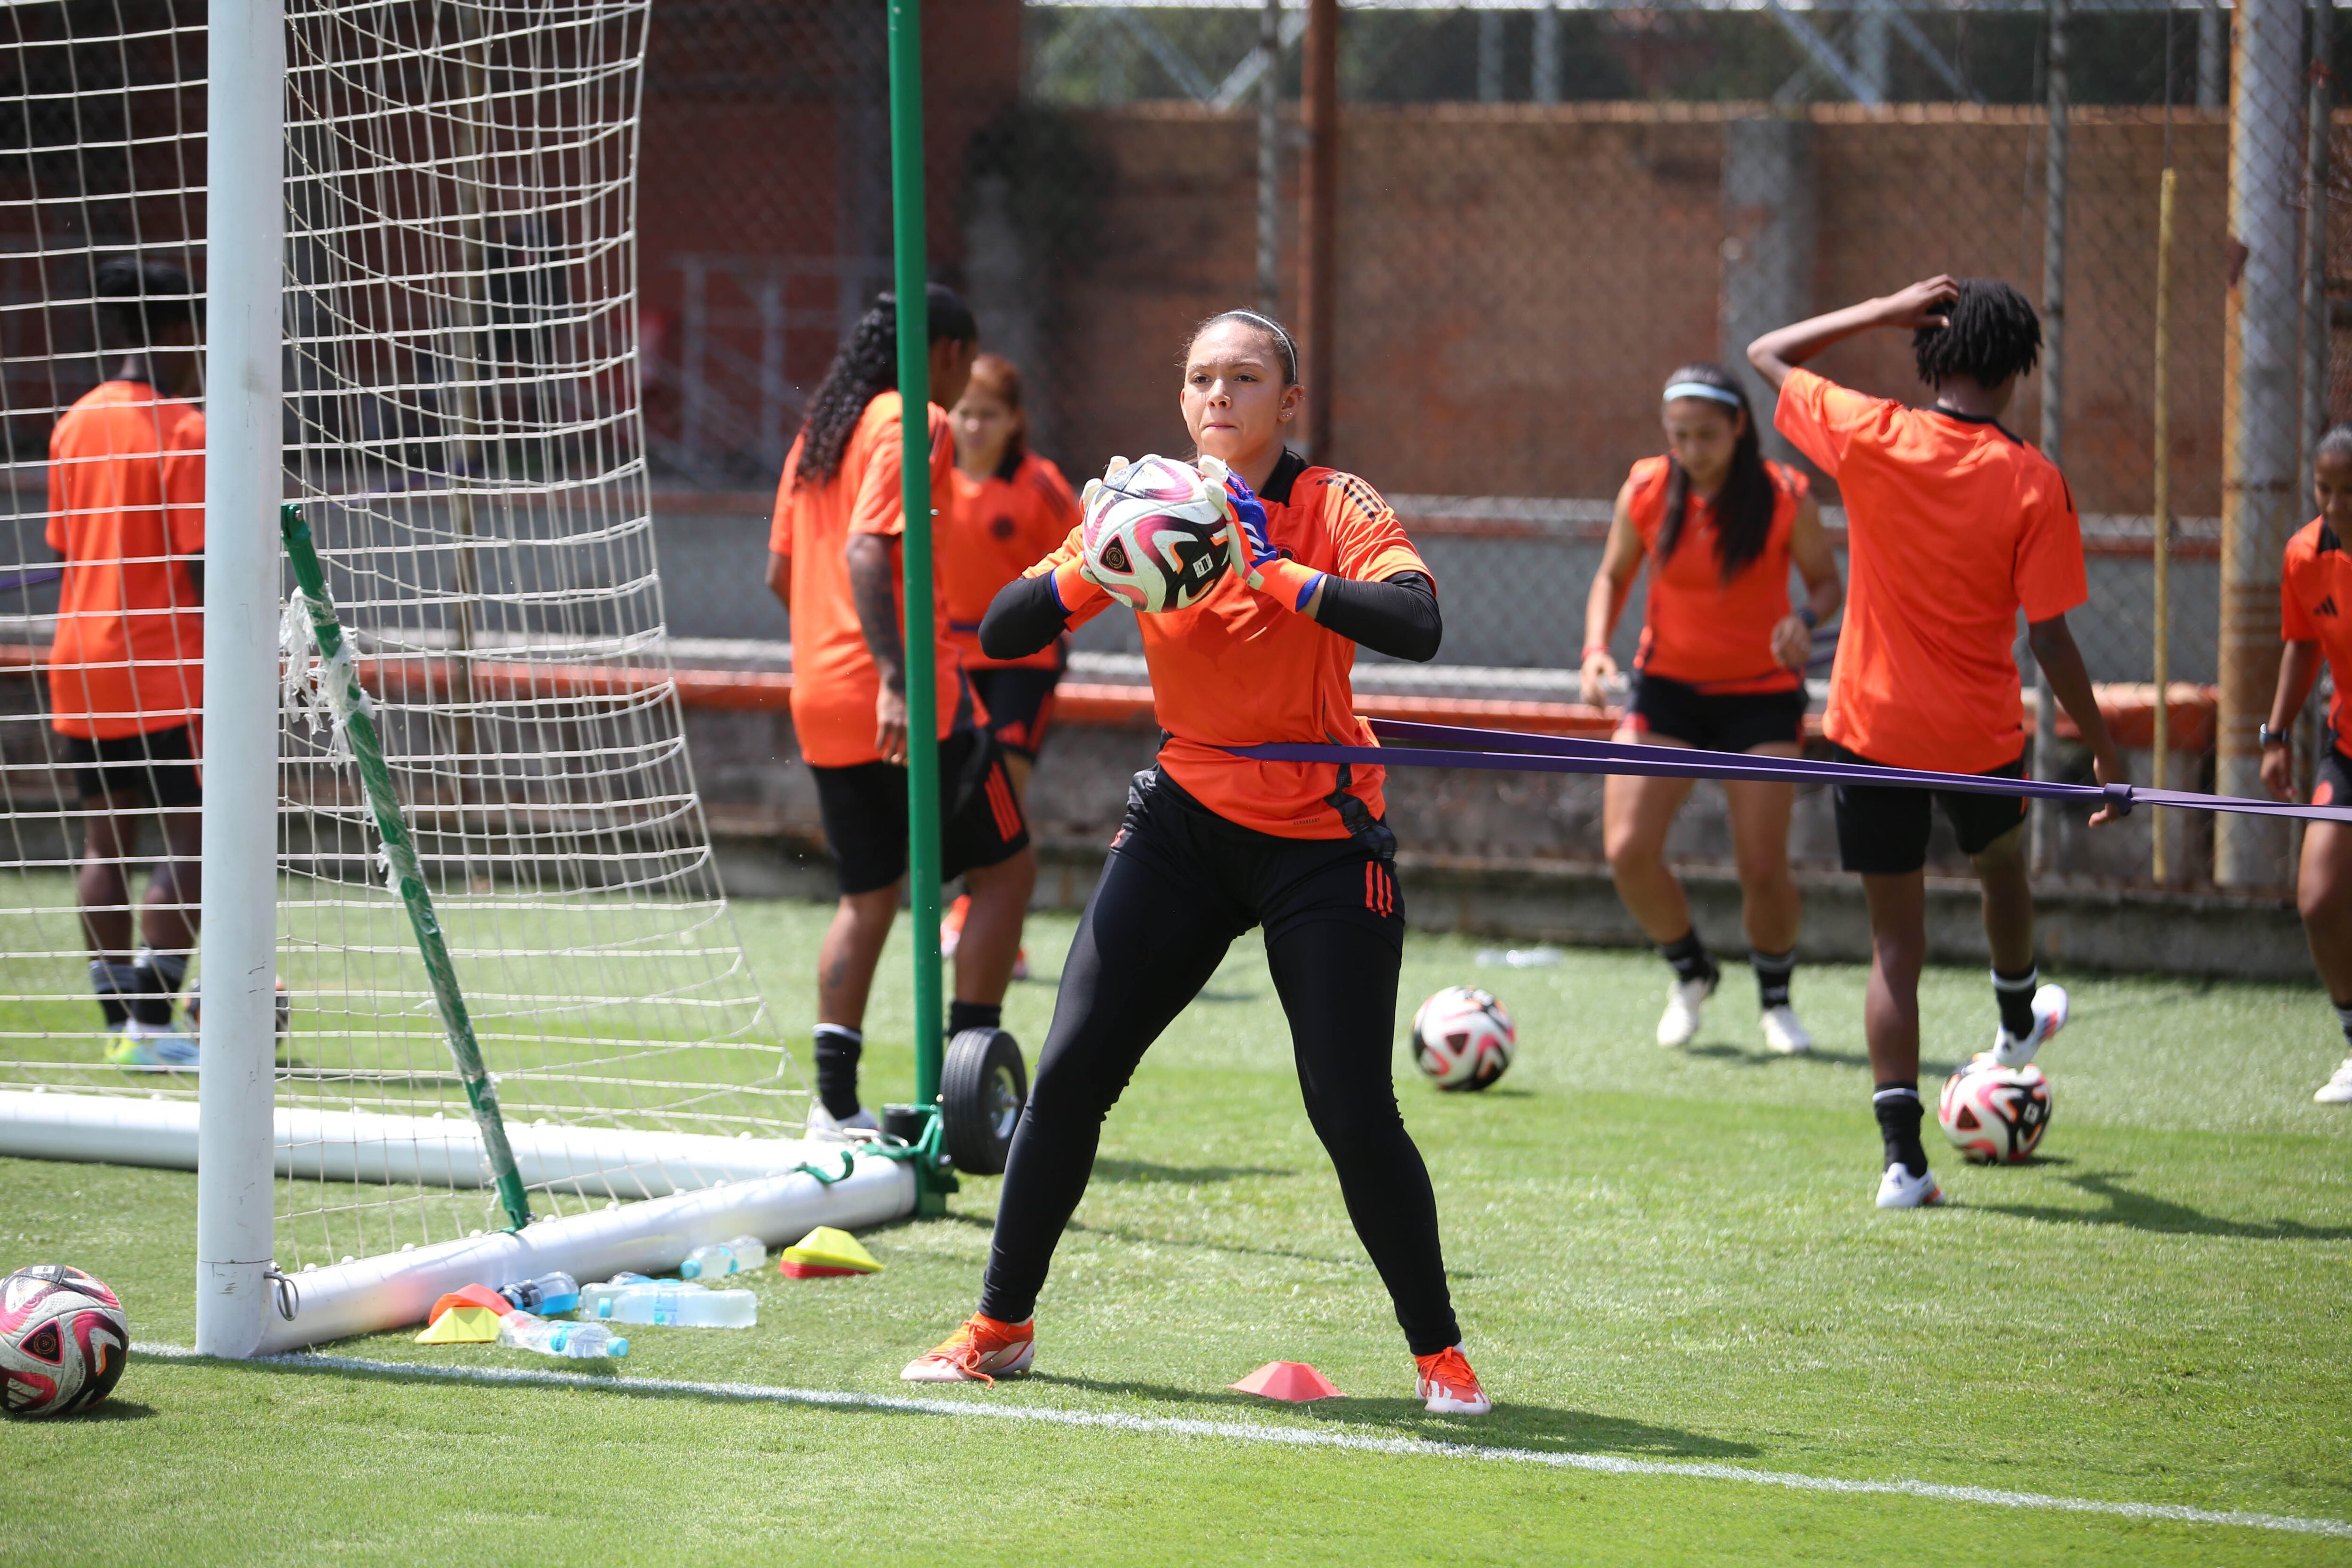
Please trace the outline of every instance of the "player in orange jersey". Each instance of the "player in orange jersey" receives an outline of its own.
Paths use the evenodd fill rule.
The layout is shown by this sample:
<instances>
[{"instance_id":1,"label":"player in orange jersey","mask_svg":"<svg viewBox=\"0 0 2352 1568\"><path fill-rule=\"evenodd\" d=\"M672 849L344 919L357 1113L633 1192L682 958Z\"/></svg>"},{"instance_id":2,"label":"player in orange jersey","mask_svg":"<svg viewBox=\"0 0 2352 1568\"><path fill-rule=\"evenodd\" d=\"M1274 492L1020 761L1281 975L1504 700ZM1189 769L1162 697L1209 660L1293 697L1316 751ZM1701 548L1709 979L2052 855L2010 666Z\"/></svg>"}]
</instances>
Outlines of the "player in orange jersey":
<instances>
[{"instance_id":1,"label":"player in orange jersey","mask_svg":"<svg viewBox=\"0 0 2352 1568\"><path fill-rule=\"evenodd\" d=\"M196 728L202 713L205 418L194 400L201 394L201 361L193 288L184 269L166 262L124 257L100 264L95 280L101 323L131 350L111 378L84 395L60 418L50 437L47 541L66 561L49 672L51 720L76 778L86 837L77 886L93 984L113 1046L110 1059L133 1069L194 1067L198 1044L173 1023L174 1005L195 941L200 894L201 797ZM154 815L164 843L134 927L125 865L139 857L144 822Z\"/></svg>"},{"instance_id":2,"label":"player in orange jersey","mask_svg":"<svg viewBox=\"0 0 2352 1568\"><path fill-rule=\"evenodd\" d=\"M1066 664L1066 637L1020 659L991 660L980 647L979 626L995 593L1062 541L1078 520L1077 502L1057 466L1029 449L1021 374L1009 360L986 353L976 357L964 393L949 413L955 443L954 508L942 519L938 559L951 633L961 659L1003 753L1016 795L1023 795L1051 722L1055 692ZM952 956L970 910L971 894L958 897L941 923L942 949ZM1015 976L1026 976L1025 956L1015 961Z\"/></svg>"},{"instance_id":3,"label":"player in orange jersey","mask_svg":"<svg viewBox=\"0 0 2352 1568\"><path fill-rule=\"evenodd\" d=\"M1619 741L1784 756L1800 754L1812 628L1837 611L1843 589L1807 479L1793 468L1764 460L1747 395L1722 367L1694 363L1669 376L1662 405L1670 453L1636 463L1618 496L1602 563L1589 595L1581 679L1583 700L1599 705L1604 682L1618 673L1607 644L1645 559L1652 568L1644 625ZM1664 861L1664 839L1693 781L1612 775L1604 785L1604 844L1620 896L1674 972L1667 1005L1655 1034L1660 1045L1681 1046L1693 1038L1720 974L1694 926L1684 889ZM1794 786L1783 782L1724 783L1764 1038L1772 1050L1801 1054L1813 1044L1790 1001L1801 905L1787 857ZM1807 603L1792 608L1788 587L1792 563L1807 584Z\"/></svg>"},{"instance_id":4,"label":"player in orange jersey","mask_svg":"<svg viewBox=\"0 0 2352 1568\"><path fill-rule=\"evenodd\" d=\"M1025 819L1000 750L987 732L948 635L945 595L934 589L937 710L917 721L907 710L900 541L904 528L895 299L886 294L861 320L810 400L806 420L786 459L772 531L768 582L792 616L794 733L814 779L841 898L820 952L814 1049L818 1098L809 1121L818 1130L876 1125L857 1097L863 1020L873 976L899 901L908 855L907 745L909 722L930 722L938 738L943 878L963 876L975 901L957 958L949 1032L998 1025L1035 869ZM951 291L932 285L928 306L931 390L952 404L968 377L978 332L971 313ZM952 507L952 452L944 409L934 403L929 411L934 510Z\"/></svg>"},{"instance_id":5,"label":"player in orange jersey","mask_svg":"<svg viewBox=\"0 0 2352 1568\"><path fill-rule=\"evenodd\" d=\"M2282 627L2285 647L2270 718L2261 731L2263 777L2275 796L2294 799L2292 730L2325 660L2334 679L2327 749L2319 759L2313 795L2314 804L2352 804L2352 758L2344 749L2352 694L2352 558L2347 558L2344 541L2352 534L2352 425L2338 425L2326 433L2315 452L2315 490L2320 513L2292 538L2285 551L2282 574ZM2298 904L2315 967L2332 1000L2348 1047L2352 1049L2352 828L2330 821L2306 824L2297 878ZM2320 1103L2352 1104L2352 1054L2313 1097Z\"/></svg>"},{"instance_id":6,"label":"player in orange jersey","mask_svg":"<svg viewBox=\"0 0 2352 1568\"><path fill-rule=\"evenodd\" d=\"M1010 1154L980 1308L946 1342L904 1369L908 1382L983 1380L1031 1365L1034 1306L1059 1237L1088 1182L1104 1120L1154 1039L1202 988L1234 940L1256 924L1289 1024L1308 1118L1334 1162L1349 1215L1391 1298L1418 1367L1417 1392L1431 1410L1477 1415L1490 1407L1463 1354L1444 1274L1433 1186L1395 1104L1389 1067L1403 925L1379 768L1244 760L1223 748L1275 741L1376 742L1354 710L1349 674L1358 644L1418 661L1433 657L1443 632L1431 574L1377 492L1357 476L1307 463L1283 445L1302 397L1290 336L1268 317L1235 310L1204 322L1188 348L1180 406L1201 456L1223 459L1234 474L1234 569L1190 608L1138 617L1164 738L1156 766L1136 775L1122 822L1065 965L1055 1017ZM1078 530L995 599L981 633L991 656L1012 658L1044 647L1114 601L1087 574Z\"/></svg>"},{"instance_id":7,"label":"player in orange jersey","mask_svg":"<svg viewBox=\"0 0 2352 1568\"><path fill-rule=\"evenodd\" d=\"M1843 758L1886 765L2012 778L2024 774L2021 694L2011 649L2020 609L2051 690L2077 725L2100 782L2122 782L2125 773L2064 616L2087 598L2078 515L2057 467L1999 424L2021 381L2038 363L2042 331L2031 304L2004 282L1936 277L1893 294L1772 331L1750 345L1749 361L1780 392L1776 426L1839 483L1847 511L1850 588L1823 730ZM1886 1162L1876 1201L1882 1208L1910 1208L1942 1200L1919 1137L1917 980L1927 953L1924 867L1931 823L1929 793L1899 787L1840 785L1834 794L1841 863L1863 877L1874 942L1864 1022ZM2000 1066L2022 1066L2066 1020L2063 989L2038 984L2021 797L1945 792L1934 795L1979 876L2000 1016L1990 1058ZM1879 327L1912 331L1916 370L1936 398L1923 410L1854 392L1798 366L1837 342Z\"/></svg>"}]
</instances>

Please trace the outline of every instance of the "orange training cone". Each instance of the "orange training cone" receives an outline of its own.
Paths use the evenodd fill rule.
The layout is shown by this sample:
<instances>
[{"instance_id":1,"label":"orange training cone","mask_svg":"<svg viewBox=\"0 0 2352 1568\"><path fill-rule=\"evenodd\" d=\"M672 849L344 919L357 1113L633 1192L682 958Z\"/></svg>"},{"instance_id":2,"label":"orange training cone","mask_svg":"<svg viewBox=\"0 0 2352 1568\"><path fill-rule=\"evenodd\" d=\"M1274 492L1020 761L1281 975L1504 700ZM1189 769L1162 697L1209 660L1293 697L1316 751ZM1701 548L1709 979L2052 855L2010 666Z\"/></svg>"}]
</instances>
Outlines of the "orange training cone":
<instances>
[{"instance_id":1,"label":"orange training cone","mask_svg":"<svg viewBox=\"0 0 2352 1568\"><path fill-rule=\"evenodd\" d=\"M471 1284L439 1298L428 1312L427 1323L436 1322L446 1312L454 1309L467 1307L483 1308L500 1315L513 1310L513 1305L497 1291L479 1284Z\"/></svg>"},{"instance_id":2,"label":"orange training cone","mask_svg":"<svg viewBox=\"0 0 2352 1568\"><path fill-rule=\"evenodd\" d=\"M1300 1363L1277 1361L1269 1363L1228 1387L1282 1402L1301 1403L1345 1395L1312 1366Z\"/></svg>"}]
</instances>

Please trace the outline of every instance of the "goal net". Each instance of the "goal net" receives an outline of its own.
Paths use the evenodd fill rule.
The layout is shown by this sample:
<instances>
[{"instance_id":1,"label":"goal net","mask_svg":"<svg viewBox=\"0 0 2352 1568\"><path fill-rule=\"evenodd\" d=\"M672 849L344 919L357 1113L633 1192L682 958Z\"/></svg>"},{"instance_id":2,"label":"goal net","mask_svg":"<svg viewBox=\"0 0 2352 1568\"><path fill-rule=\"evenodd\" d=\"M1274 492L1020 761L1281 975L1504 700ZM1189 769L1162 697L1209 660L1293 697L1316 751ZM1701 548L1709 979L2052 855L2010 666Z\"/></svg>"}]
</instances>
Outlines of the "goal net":
<instances>
[{"instance_id":1,"label":"goal net","mask_svg":"<svg viewBox=\"0 0 2352 1568\"><path fill-rule=\"evenodd\" d=\"M287 489L311 530L536 1217L597 1216L629 1200L709 1190L793 1168L809 1100L747 963L715 870L670 673L638 405L633 187L646 0L484 0L478 4L289 0L286 16L284 390ZM200 994L155 1001L196 910L184 802L145 718L129 766L80 770L54 696L53 643L79 602L58 577L50 432L75 401L120 373L119 319L93 283L114 256L169 259L204 279L204 10L185 0L11 5L0 40L22 104L15 149L0 151L0 329L13 529L0 569L0 1150L171 1163L194 1145L194 1076L121 1058L183 1049L171 1035L201 1032ZM405 906L387 885L377 829L344 738L300 689L315 672L307 642L287 642L277 844L279 974L286 998L276 1073L277 1265L292 1278L509 1230ZM168 527L124 513L124 579L181 571ZM165 1033L109 1025L103 964L129 963L129 1010L169 1018Z\"/></svg>"}]
</instances>

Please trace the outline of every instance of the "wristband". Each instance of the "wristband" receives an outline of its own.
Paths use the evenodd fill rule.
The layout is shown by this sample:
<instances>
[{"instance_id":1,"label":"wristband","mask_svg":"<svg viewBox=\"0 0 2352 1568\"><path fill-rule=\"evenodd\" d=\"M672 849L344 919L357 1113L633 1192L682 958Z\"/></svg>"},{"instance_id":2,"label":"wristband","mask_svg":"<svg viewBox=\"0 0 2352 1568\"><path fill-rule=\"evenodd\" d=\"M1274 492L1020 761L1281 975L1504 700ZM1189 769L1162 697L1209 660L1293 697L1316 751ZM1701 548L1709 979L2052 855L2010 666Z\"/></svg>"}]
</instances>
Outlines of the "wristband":
<instances>
[{"instance_id":1,"label":"wristband","mask_svg":"<svg viewBox=\"0 0 2352 1568\"><path fill-rule=\"evenodd\" d=\"M2258 726L2258 747L2263 750L2273 748L2285 748L2291 746L2291 733L2273 730L2265 722Z\"/></svg>"},{"instance_id":2,"label":"wristband","mask_svg":"<svg viewBox=\"0 0 2352 1568\"><path fill-rule=\"evenodd\" d=\"M1580 661L1590 660L1595 654L1606 655L1609 651L1608 644L1590 644L1582 649L1580 658Z\"/></svg>"},{"instance_id":3,"label":"wristband","mask_svg":"<svg viewBox=\"0 0 2352 1568\"><path fill-rule=\"evenodd\" d=\"M1286 557L1276 559L1253 570L1249 574L1250 585L1266 594L1295 612L1303 611L1325 574Z\"/></svg>"},{"instance_id":4,"label":"wristband","mask_svg":"<svg viewBox=\"0 0 2352 1568\"><path fill-rule=\"evenodd\" d=\"M1084 573L1082 561L1069 561L1057 565L1050 575L1055 596L1063 608L1066 617L1089 605L1097 598L1109 598L1108 591Z\"/></svg>"},{"instance_id":5,"label":"wristband","mask_svg":"<svg viewBox=\"0 0 2352 1568\"><path fill-rule=\"evenodd\" d=\"M1818 628L1820 622L1820 616L1809 604L1798 608L1795 613L1809 631Z\"/></svg>"}]
</instances>

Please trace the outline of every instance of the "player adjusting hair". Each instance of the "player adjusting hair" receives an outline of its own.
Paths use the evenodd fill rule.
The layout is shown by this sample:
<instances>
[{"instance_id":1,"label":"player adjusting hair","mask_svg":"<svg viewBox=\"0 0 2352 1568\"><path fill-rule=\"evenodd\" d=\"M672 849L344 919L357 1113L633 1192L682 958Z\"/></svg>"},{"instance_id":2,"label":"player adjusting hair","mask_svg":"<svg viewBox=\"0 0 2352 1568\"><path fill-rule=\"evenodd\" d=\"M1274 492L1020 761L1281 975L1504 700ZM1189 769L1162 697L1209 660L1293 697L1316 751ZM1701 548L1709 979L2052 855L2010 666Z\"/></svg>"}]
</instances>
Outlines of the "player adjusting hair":
<instances>
[{"instance_id":1,"label":"player adjusting hair","mask_svg":"<svg viewBox=\"0 0 2352 1568\"><path fill-rule=\"evenodd\" d=\"M2020 291L2000 279L1964 279L1958 281L1958 295L1940 309L1947 324L1916 328L1912 343L1919 379L1932 387L1965 376L1990 389L2035 369L2042 342L2039 316Z\"/></svg>"},{"instance_id":2,"label":"player adjusting hair","mask_svg":"<svg viewBox=\"0 0 2352 1568\"><path fill-rule=\"evenodd\" d=\"M140 350L152 346L163 334L194 319L194 289L188 274L178 265L163 260L121 255L100 263L94 271L94 292L104 329L123 346Z\"/></svg>"},{"instance_id":3,"label":"player adjusting hair","mask_svg":"<svg viewBox=\"0 0 2352 1568\"><path fill-rule=\"evenodd\" d=\"M1727 413L1736 411L1740 426L1727 478L1716 499L1717 523L1717 550L1722 579L1727 584L1764 551L1773 522L1778 496L1761 456L1759 434L1745 391L1728 372L1714 363L1696 363L1679 367L1669 376L1664 396L1667 403L1693 396L1723 405ZM1656 553L1661 562L1671 557L1677 547L1688 511L1689 475L1679 460L1670 457L1668 483Z\"/></svg>"},{"instance_id":4,"label":"player adjusting hair","mask_svg":"<svg viewBox=\"0 0 2352 1568\"><path fill-rule=\"evenodd\" d=\"M1260 330L1274 346L1280 360L1285 387L1298 384L1298 357L1295 340L1287 329L1274 318L1252 310L1235 308L1215 313L1199 322L1187 341L1187 348L1210 328L1227 321L1238 321Z\"/></svg>"},{"instance_id":5,"label":"player adjusting hair","mask_svg":"<svg viewBox=\"0 0 2352 1568\"><path fill-rule=\"evenodd\" d=\"M897 301L895 293L884 292L859 321L811 398L803 428L805 443L793 480L795 490L824 485L836 474L845 450L866 405L879 394L898 387ZM975 318L958 294L936 282L928 287L928 342L977 342L979 335Z\"/></svg>"}]
</instances>

